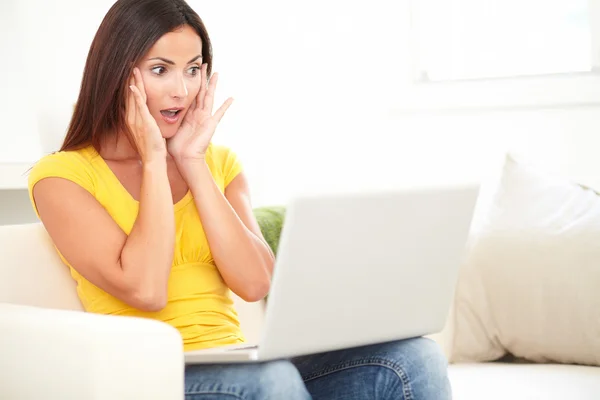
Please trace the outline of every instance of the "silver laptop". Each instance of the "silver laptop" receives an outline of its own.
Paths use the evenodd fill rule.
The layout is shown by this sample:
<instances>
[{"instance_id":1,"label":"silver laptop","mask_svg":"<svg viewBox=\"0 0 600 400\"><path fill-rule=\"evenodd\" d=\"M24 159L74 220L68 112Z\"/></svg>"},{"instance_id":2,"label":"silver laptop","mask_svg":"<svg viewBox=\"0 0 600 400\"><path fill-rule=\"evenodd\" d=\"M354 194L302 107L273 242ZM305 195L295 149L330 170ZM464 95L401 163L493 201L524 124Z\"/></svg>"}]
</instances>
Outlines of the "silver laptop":
<instances>
[{"instance_id":1,"label":"silver laptop","mask_svg":"<svg viewBox=\"0 0 600 400\"><path fill-rule=\"evenodd\" d=\"M261 336L257 344L228 346L184 353L186 364L252 362L284 358L432 334L442 330L449 310L479 191L478 185L457 187L437 187L296 197L289 205L281 234L279 248Z\"/></svg>"}]
</instances>

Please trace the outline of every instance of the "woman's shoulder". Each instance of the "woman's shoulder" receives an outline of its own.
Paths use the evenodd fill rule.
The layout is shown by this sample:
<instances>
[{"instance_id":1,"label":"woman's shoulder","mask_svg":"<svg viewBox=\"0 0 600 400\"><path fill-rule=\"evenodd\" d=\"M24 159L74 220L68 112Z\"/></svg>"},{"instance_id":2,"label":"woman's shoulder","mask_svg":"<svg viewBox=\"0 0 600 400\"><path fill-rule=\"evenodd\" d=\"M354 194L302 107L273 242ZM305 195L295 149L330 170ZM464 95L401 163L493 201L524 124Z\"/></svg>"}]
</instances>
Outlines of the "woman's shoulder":
<instances>
[{"instance_id":1,"label":"woman's shoulder","mask_svg":"<svg viewBox=\"0 0 600 400\"><path fill-rule=\"evenodd\" d=\"M94 170L92 162L94 157L93 149L88 146L81 149L55 152L44 156L35 163L30 170L28 176L28 184L30 191L34 185L42 179L50 177L58 177L68 179L77 183L88 191L92 191Z\"/></svg>"},{"instance_id":2,"label":"woman's shoulder","mask_svg":"<svg viewBox=\"0 0 600 400\"><path fill-rule=\"evenodd\" d=\"M206 154L206 160L214 175L221 175L225 187L242 171L242 164L236 152L231 149L228 145L218 144L211 143L208 148Z\"/></svg>"},{"instance_id":3,"label":"woman's shoulder","mask_svg":"<svg viewBox=\"0 0 600 400\"><path fill-rule=\"evenodd\" d=\"M216 161L217 160L221 161L222 160L235 155L235 153L231 147L223 144L210 143L207 149L207 157L212 159Z\"/></svg>"},{"instance_id":4,"label":"woman's shoulder","mask_svg":"<svg viewBox=\"0 0 600 400\"><path fill-rule=\"evenodd\" d=\"M74 150L69 150L57 151L46 155L42 157L35 163L35 167L48 165L54 163L70 164L74 163L89 162L93 157L93 150L92 146L87 146L82 148Z\"/></svg>"}]
</instances>

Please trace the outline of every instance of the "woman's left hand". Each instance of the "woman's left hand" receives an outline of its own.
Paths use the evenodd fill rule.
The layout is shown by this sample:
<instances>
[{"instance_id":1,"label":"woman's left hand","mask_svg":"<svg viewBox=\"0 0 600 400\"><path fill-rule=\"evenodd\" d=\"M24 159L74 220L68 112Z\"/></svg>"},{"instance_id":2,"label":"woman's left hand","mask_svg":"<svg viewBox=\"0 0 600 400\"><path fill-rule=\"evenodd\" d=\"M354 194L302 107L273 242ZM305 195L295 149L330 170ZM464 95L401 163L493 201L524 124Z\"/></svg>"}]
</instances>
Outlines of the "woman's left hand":
<instances>
[{"instance_id":1,"label":"woman's left hand","mask_svg":"<svg viewBox=\"0 0 600 400\"><path fill-rule=\"evenodd\" d=\"M217 72L212 76L209 83L207 79L207 65L203 64L201 70L201 88L196 98L192 103L180 127L174 136L167 140L167 150L177 163L182 162L204 160L205 154L218 124L233 101L232 98L227 99L221 107L213 114L213 109L214 95L218 78Z\"/></svg>"}]
</instances>

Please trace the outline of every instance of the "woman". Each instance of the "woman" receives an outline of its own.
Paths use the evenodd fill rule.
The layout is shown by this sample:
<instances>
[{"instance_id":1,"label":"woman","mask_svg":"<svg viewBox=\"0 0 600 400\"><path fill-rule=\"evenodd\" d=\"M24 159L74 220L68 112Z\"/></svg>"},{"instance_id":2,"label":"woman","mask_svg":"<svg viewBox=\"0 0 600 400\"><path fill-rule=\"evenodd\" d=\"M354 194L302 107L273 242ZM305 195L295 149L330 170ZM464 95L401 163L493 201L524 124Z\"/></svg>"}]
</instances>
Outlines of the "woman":
<instances>
[{"instance_id":1,"label":"woman","mask_svg":"<svg viewBox=\"0 0 600 400\"><path fill-rule=\"evenodd\" d=\"M29 185L32 204L77 283L79 296L87 312L153 318L170 324L180 331L185 351L245 342L229 291L248 301L258 301L268 293L275 258L263 237L252 212L247 181L235 153L226 147L210 144L217 125L232 102L231 98L213 112L218 74L211 75L212 56L210 39L200 17L182 0L118 0L106 15L91 45L74 114L60 151L42 158L30 172ZM188 366L185 373L186 399L449 399L450 394L445 361L433 341L421 338L259 364Z\"/></svg>"}]
</instances>

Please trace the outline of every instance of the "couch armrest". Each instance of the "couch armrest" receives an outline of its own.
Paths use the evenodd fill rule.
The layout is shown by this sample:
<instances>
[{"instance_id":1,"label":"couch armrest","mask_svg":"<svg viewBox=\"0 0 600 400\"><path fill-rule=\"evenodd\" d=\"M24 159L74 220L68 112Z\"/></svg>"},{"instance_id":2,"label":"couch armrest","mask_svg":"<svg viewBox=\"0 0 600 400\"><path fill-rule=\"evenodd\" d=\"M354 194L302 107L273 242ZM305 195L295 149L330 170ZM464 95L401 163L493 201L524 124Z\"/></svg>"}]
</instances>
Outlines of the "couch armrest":
<instances>
[{"instance_id":1,"label":"couch armrest","mask_svg":"<svg viewBox=\"0 0 600 400\"><path fill-rule=\"evenodd\" d=\"M102 400L145 399L182 400L184 396L184 359L181 338L177 330L166 324L147 319L99 315L77 311L67 311L0 303L0 373L2 377L0 387L0 399L37 399L41 398Z\"/></svg>"}]
</instances>

